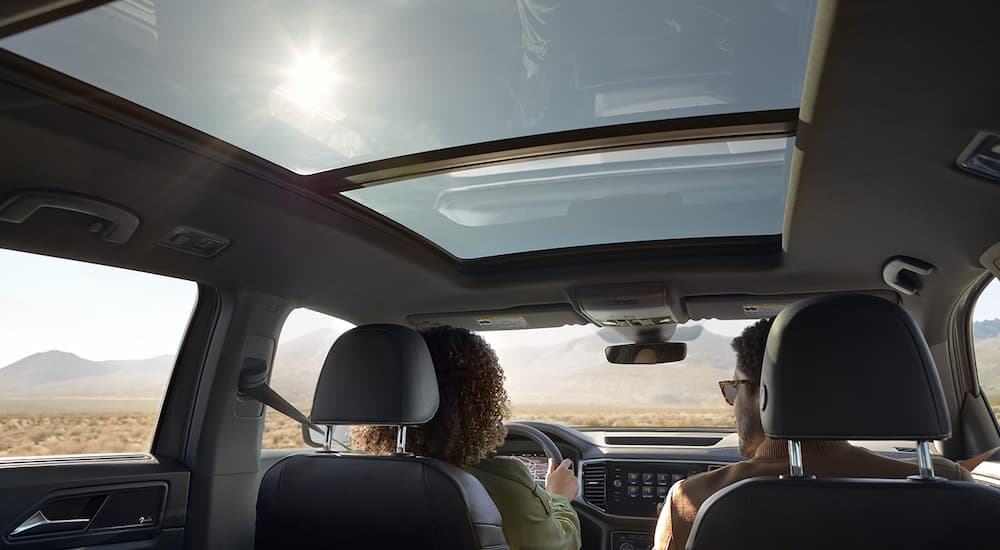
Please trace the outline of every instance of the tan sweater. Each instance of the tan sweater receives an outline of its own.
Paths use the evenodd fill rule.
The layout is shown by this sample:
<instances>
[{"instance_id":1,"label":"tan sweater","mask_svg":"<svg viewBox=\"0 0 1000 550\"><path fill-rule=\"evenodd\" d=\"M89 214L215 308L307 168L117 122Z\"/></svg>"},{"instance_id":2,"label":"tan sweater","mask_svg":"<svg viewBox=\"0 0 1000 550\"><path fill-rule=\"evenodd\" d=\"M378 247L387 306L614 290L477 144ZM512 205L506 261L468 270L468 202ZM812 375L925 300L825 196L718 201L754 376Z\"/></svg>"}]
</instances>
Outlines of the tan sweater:
<instances>
[{"instance_id":1,"label":"tan sweater","mask_svg":"<svg viewBox=\"0 0 1000 550\"><path fill-rule=\"evenodd\" d=\"M694 476L672 486L656 527L654 550L681 550L685 547L698 510L704 501L717 491L738 481L754 477L787 475L789 471L787 441L766 439L752 459ZM918 474L918 466L913 462L888 458L842 441L803 441L803 467L806 473L822 478L841 477L862 477L899 479ZM953 480L972 481L972 475L955 463L943 458L934 458L935 475Z\"/></svg>"}]
</instances>

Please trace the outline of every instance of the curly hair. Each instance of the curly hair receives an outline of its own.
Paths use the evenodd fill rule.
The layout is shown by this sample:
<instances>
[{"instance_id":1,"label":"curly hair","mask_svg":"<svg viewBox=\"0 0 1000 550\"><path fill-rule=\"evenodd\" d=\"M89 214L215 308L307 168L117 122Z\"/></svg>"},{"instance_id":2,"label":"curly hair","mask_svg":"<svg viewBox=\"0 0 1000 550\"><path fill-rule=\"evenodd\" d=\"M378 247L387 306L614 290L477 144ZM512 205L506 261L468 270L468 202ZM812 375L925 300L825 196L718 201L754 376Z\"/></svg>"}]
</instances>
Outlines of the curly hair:
<instances>
[{"instance_id":1,"label":"curly hair","mask_svg":"<svg viewBox=\"0 0 1000 550\"><path fill-rule=\"evenodd\" d=\"M439 326L420 331L432 357L439 387L440 405L433 419L424 425L407 429L407 450L419 456L433 457L458 465L471 465L494 454L507 436L504 424L510 414L508 395L504 387L504 375L494 351L483 338L463 328ZM397 428L384 426L354 426L351 431L351 442L355 449L374 454L387 454L395 451Z\"/></svg>"},{"instance_id":2,"label":"curly hair","mask_svg":"<svg viewBox=\"0 0 1000 550\"><path fill-rule=\"evenodd\" d=\"M745 328L741 334L732 341L732 348L737 352L737 368L748 375L753 382L760 382L764 353L768 335L773 319L763 319Z\"/></svg>"}]
</instances>

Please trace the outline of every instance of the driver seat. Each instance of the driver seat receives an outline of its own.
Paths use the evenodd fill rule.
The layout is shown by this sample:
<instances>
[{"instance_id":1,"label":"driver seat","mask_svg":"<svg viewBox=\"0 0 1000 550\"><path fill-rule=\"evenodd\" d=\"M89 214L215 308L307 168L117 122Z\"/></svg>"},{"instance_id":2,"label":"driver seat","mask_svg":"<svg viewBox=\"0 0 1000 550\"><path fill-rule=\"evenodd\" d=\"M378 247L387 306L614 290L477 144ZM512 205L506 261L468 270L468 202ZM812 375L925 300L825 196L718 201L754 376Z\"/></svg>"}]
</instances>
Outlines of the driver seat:
<instances>
[{"instance_id":1,"label":"driver seat","mask_svg":"<svg viewBox=\"0 0 1000 550\"><path fill-rule=\"evenodd\" d=\"M385 457L320 451L288 457L273 465L263 477L258 495L255 546L257 550L296 548L488 549L507 550L499 513L488 493L474 476L446 462L399 452ZM405 426L418 426L432 419L439 405L438 387L431 356L420 334L404 326L380 324L360 326L342 335L331 348L321 372L314 397L311 419L319 425L398 425L405 443Z\"/></svg>"}]
</instances>

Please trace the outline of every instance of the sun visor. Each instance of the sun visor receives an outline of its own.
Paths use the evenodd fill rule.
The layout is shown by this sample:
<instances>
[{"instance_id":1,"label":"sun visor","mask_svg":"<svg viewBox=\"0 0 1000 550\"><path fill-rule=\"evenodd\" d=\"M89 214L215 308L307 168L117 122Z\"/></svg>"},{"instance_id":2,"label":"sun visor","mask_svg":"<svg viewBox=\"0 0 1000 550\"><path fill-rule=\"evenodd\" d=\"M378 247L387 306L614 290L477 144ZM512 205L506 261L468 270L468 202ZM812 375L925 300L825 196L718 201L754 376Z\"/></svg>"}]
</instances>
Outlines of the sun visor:
<instances>
[{"instance_id":1,"label":"sun visor","mask_svg":"<svg viewBox=\"0 0 1000 550\"><path fill-rule=\"evenodd\" d=\"M719 319L728 320L773 318L787 306L800 300L833 294L836 293L802 293L798 294L766 295L733 295L689 297L683 301L690 320L711 319ZM896 293L887 290L854 291L852 294L860 294L883 298L898 305L898 297Z\"/></svg>"},{"instance_id":2,"label":"sun visor","mask_svg":"<svg viewBox=\"0 0 1000 550\"><path fill-rule=\"evenodd\" d=\"M409 315L406 320L412 325L419 328L430 326L447 325L465 328L472 331L512 330L525 329L559 327L566 325L579 325L588 324L587 320L581 317L570 304L547 304L512 308L500 310L489 310L419 314Z\"/></svg>"}]
</instances>

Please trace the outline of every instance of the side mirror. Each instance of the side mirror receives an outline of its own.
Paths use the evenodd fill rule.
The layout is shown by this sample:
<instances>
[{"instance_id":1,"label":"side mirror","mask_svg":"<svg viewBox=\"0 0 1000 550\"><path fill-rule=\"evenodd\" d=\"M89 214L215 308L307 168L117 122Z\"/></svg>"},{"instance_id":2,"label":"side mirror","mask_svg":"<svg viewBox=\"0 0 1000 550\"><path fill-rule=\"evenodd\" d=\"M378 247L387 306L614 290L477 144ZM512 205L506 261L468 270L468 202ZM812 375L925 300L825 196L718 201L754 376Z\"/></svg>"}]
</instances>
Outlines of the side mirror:
<instances>
[{"instance_id":1,"label":"side mirror","mask_svg":"<svg viewBox=\"0 0 1000 550\"><path fill-rule=\"evenodd\" d=\"M686 358L687 346L684 342L660 342L658 343L641 343L616 345L606 347L605 352L608 362L615 364L656 364L682 361Z\"/></svg>"}]
</instances>

